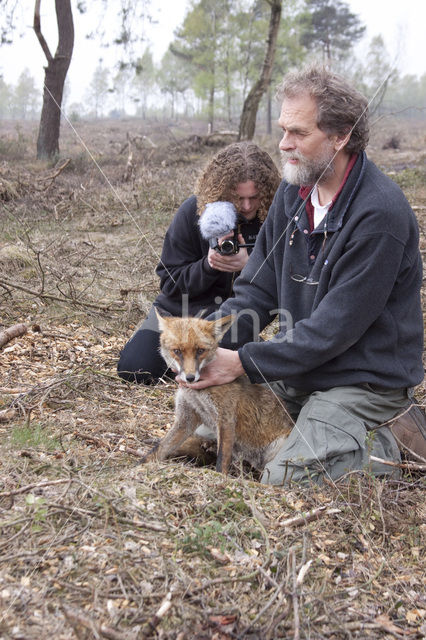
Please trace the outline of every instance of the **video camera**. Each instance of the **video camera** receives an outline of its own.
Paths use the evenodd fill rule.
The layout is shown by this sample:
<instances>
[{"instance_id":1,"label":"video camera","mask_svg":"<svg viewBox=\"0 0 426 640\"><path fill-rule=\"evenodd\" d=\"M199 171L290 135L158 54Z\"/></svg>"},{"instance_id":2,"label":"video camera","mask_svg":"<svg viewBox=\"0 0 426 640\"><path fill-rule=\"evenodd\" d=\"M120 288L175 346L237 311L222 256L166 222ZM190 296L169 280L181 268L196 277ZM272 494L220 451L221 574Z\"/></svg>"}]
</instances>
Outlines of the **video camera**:
<instances>
[{"instance_id":1,"label":"video camera","mask_svg":"<svg viewBox=\"0 0 426 640\"><path fill-rule=\"evenodd\" d=\"M238 238L240 231L240 225L244 224L244 220L240 221L235 207L231 202L223 201L217 201L206 205L205 209L200 218L199 225L201 234L203 238L209 241L209 246L218 252L223 255L232 255L238 253L241 248L253 247L255 243L245 244L239 243ZM234 236L225 239L219 246L219 239L232 231Z\"/></svg>"}]
</instances>

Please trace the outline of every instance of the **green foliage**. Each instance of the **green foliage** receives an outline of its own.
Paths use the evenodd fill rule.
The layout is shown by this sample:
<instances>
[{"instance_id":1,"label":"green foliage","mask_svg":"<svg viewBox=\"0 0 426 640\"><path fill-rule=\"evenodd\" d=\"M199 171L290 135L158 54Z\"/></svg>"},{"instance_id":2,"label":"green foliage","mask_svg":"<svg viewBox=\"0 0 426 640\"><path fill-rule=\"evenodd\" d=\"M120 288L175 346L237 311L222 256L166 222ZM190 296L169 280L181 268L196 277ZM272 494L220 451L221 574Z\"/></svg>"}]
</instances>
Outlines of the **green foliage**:
<instances>
[{"instance_id":1,"label":"green foliage","mask_svg":"<svg viewBox=\"0 0 426 640\"><path fill-rule=\"evenodd\" d=\"M232 3L227 0L215 0L211 2L201 0L193 3L181 27L177 30L175 39L170 46L170 50L178 60L180 69L186 68L190 79L190 87L202 101L207 110L210 123L218 115L232 122L239 116L244 101L252 85L258 78L264 59L269 26L271 8L266 0L237 1ZM275 78L292 64L301 60L303 56L303 52L299 44L296 30L297 0L288 0L284 6L277 47Z\"/></svg>"},{"instance_id":2,"label":"green foliage","mask_svg":"<svg viewBox=\"0 0 426 640\"><path fill-rule=\"evenodd\" d=\"M340 0L306 0L306 12L300 16L299 24L301 29L300 40L301 44L309 50L322 52L323 58L329 61L335 58L344 57L364 34L366 28L361 23L358 17L350 11L348 5Z\"/></svg>"},{"instance_id":3,"label":"green foliage","mask_svg":"<svg viewBox=\"0 0 426 640\"><path fill-rule=\"evenodd\" d=\"M426 73L419 78L413 75L399 76L395 63L385 45L381 35L372 37L364 64L351 64L347 69L343 70L345 74L369 100L369 108L370 116L390 114L401 115L405 118L421 119L426 117Z\"/></svg>"},{"instance_id":4,"label":"green foliage","mask_svg":"<svg viewBox=\"0 0 426 640\"><path fill-rule=\"evenodd\" d=\"M30 447L31 448L39 448L51 451L59 448L60 444L58 440L50 435L39 422L31 425L17 426L12 429L10 438L11 446L14 448Z\"/></svg>"},{"instance_id":5,"label":"green foliage","mask_svg":"<svg viewBox=\"0 0 426 640\"><path fill-rule=\"evenodd\" d=\"M401 113L406 117L421 118L426 118L426 73L419 78L413 75L406 75L396 79L389 86L386 96L386 105L387 110L398 114Z\"/></svg>"},{"instance_id":6,"label":"green foliage","mask_svg":"<svg viewBox=\"0 0 426 640\"><path fill-rule=\"evenodd\" d=\"M216 548L222 552L226 551L235 552L235 540L242 535L247 540L260 539L261 535L259 531L253 524L251 509L240 490L230 487L225 489L225 495L222 500L212 500L204 509L200 517L196 516L196 523L177 544L177 548L188 554L196 554L202 557L210 557L210 548Z\"/></svg>"},{"instance_id":7,"label":"green foliage","mask_svg":"<svg viewBox=\"0 0 426 640\"><path fill-rule=\"evenodd\" d=\"M359 66L352 75L355 83L359 89L369 100L369 109L370 115L381 112L386 93L393 82L397 80L398 76L393 63L387 50L382 35L372 37L367 54L365 64Z\"/></svg>"},{"instance_id":8,"label":"green foliage","mask_svg":"<svg viewBox=\"0 0 426 640\"><path fill-rule=\"evenodd\" d=\"M135 73L131 82L132 90L132 100L137 106L137 115L140 115L145 118L146 116L148 100L149 95L152 91L155 81L155 66L150 49L147 47L142 56L137 59L134 68Z\"/></svg>"},{"instance_id":9,"label":"green foliage","mask_svg":"<svg viewBox=\"0 0 426 640\"><path fill-rule=\"evenodd\" d=\"M16 131L16 137L0 137L0 157L9 161L14 160L22 160L26 155L30 146L31 142L27 136L23 132L20 126L16 125L15 129Z\"/></svg>"},{"instance_id":10,"label":"green foliage","mask_svg":"<svg viewBox=\"0 0 426 640\"><path fill-rule=\"evenodd\" d=\"M196 554L206 558L210 555L209 548L218 548L223 552L226 548L228 543L225 534L229 533L231 524L223 526L219 521L212 520L203 524L194 527L191 533L187 533L177 544L178 548L182 549L183 552L189 554Z\"/></svg>"},{"instance_id":11,"label":"green foliage","mask_svg":"<svg viewBox=\"0 0 426 640\"><path fill-rule=\"evenodd\" d=\"M192 5L192 10L188 12L180 29L177 30L175 40L170 46L171 52L185 62L191 69L193 73L193 88L196 95L208 101L209 109L209 121L213 123L214 113L215 92L223 83L223 77L229 64L231 9L230 0L202 0Z\"/></svg>"},{"instance_id":12,"label":"green foliage","mask_svg":"<svg viewBox=\"0 0 426 640\"><path fill-rule=\"evenodd\" d=\"M415 187L419 188L426 183L426 170L419 167L415 167L411 168L407 168L394 174L392 174L392 178L403 190L407 190Z\"/></svg>"},{"instance_id":13,"label":"green foliage","mask_svg":"<svg viewBox=\"0 0 426 640\"><path fill-rule=\"evenodd\" d=\"M108 96L109 78L109 70L102 66L102 61L100 61L93 74L92 80L88 90L88 101L92 108L94 117L98 117L104 114L106 106L106 101Z\"/></svg>"},{"instance_id":14,"label":"green foliage","mask_svg":"<svg viewBox=\"0 0 426 640\"><path fill-rule=\"evenodd\" d=\"M170 96L170 116L174 119L175 115L176 105L180 97L184 97L185 93L191 88L191 73L190 68L168 50L163 57L161 62L161 66L157 77L162 93Z\"/></svg>"},{"instance_id":15,"label":"green foliage","mask_svg":"<svg viewBox=\"0 0 426 640\"><path fill-rule=\"evenodd\" d=\"M40 107L41 99L40 91L36 86L35 81L28 69L24 69L18 78L16 85L9 85L0 76L0 118L14 118L24 120L34 119L38 116Z\"/></svg>"},{"instance_id":16,"label":"green foliage","mask_svg":"<svg viewBox=\"0 0 426 640\"><path fill-rule=\"evenodd\" d=\"M12 98L12 94L11 87L6 83L2 77L0 77L0 118L5 118L9 115Z\"/></svg>"}]
</instances>

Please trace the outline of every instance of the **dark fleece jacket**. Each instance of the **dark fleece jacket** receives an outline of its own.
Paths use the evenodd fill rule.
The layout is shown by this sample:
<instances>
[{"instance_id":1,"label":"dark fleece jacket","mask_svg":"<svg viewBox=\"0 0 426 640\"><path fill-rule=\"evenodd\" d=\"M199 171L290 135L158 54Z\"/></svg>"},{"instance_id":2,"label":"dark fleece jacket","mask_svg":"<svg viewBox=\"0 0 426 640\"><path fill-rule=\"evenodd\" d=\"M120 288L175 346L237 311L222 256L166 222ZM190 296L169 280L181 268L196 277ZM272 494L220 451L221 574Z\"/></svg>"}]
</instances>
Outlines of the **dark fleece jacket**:
<instances>
[{"instance_id":1,"label":"dark fleece jacket","mask_svg":"<svg viewBox=\"0 0 426 640\"><path fill-rule=\"evenodd\" d=\"M237 313L237 320L223 341L223 347L238 348L244 369L252 382L282 380L289 385L308 392L340 386L368 383L387 389L415 386L422 381L423 324L420 300L422 270L417 222L414 214L399 187L379 170L364 154L360 154L335 204L321 224L310 234L305 207L298 188L282 181L249 261L234 285L235 297L221 306L219 314ZM254 342L257 329L262 330L278 314L281 330L268 342Z\"/></svg>"},{"instance_id":2,"label":"dark fleece jacket","mask_svg":"<svg viewBox=\"0 0 426 640\"><path fill-rule=\"evenodd\" d=\"M160 284L161 292L153 304L160 306L173 315L178 316L182 314L196 315L199 311L205 310L208 314L219 308L220 304L232 294L235 274L224 272L211 268L207 259L209 248L208 241L202 238L198 224L199 220L196 197L192 196L183 202L175 215L165 236L160 262L156 270L161 280ZM253 220L241 225L241 232L246 242L251 244L255 241L260 228L260 222L257 217ZM185 308L185 296L189 308Z\"/></svg>"}]
</instances>

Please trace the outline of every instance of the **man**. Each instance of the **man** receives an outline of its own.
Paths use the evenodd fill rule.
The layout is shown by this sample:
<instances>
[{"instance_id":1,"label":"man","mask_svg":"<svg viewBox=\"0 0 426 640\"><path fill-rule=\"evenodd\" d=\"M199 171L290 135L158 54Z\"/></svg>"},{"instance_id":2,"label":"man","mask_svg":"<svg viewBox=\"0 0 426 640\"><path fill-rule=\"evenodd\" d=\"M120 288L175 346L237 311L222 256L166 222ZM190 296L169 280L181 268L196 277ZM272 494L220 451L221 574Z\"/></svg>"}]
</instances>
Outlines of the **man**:
<instances>
[{"instance_id":1,"label":"man","mask_svg":"<svg viewBox=\"0 0 426 640\"><path fill-rule=\"evenodd\" d=\"M319 67L286 76L281 89L282 105L279 124L283 132L280 148L283 158L283 179L249 260L234 288L235 296L220 307L220 315L234 313L238 318L226 337L215 361L204 370L201 380L190 387L199 388L228 382L245 373L253 383L266 383L284 399L297 424L275 459L266 467L261 481L278 485L288 481L307 482L338 478L351 469L366 468L377 474L391 474L394 468L370 460L370 455L390 461L399 461L399 450L389 427L378 427L407 406L413 387L422 381L423 324L420 301L422 270L416 219L401 190L366 157L364 150L368 141L367 101L340 77ZM259 343L253 335L255 323L261 331L277 313L281 328L273 339Z\"/></svg>"}]
</instances>

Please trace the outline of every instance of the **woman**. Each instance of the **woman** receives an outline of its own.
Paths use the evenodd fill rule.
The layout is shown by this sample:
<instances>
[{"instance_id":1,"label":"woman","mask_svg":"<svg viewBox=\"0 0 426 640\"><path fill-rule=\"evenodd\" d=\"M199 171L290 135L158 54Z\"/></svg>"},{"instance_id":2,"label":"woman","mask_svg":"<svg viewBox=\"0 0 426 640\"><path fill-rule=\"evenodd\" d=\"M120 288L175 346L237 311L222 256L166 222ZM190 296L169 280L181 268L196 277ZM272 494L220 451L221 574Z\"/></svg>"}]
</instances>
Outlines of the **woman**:
<instances>
[{"instance_id":1,"label":"woman","mask_svg":"<svg viewBox=\"0 0 426 640\"><path fill-rule=\"evenodd\" d=\"M246 264L251 249L243 247L235 254L225 255L210 247L208 241L202 237L198 224L207 204L221 201L230 202L235 206L241 223L238 238L240 244L253 244L280 182L280 177L277 168L269 155L252 142L238 142L230 145L218 152L204 169L196 185L195 194L183 202L176 214L166 234L160 261L156 271L160 278L161 292L153 303L175 316L194 315L202 311L207 314L216 310L225 299L231 296L234 279ZM165 374L171 375L159 352L159 333L155 311L152 307L146 319L121 351L117 375L128 381L146 384L154 383Z\"/></svg>"}]
</instances>

